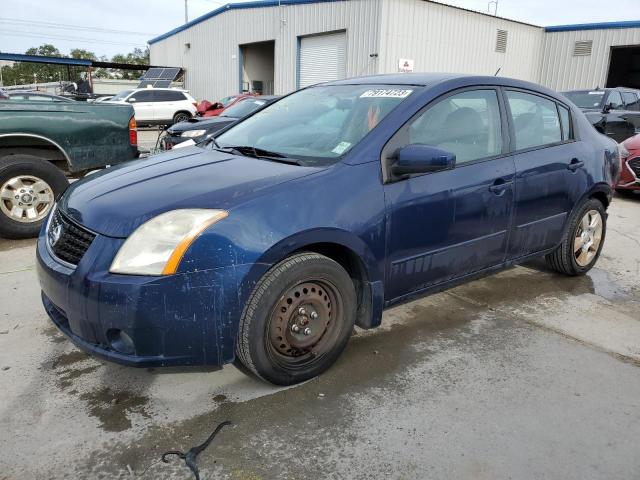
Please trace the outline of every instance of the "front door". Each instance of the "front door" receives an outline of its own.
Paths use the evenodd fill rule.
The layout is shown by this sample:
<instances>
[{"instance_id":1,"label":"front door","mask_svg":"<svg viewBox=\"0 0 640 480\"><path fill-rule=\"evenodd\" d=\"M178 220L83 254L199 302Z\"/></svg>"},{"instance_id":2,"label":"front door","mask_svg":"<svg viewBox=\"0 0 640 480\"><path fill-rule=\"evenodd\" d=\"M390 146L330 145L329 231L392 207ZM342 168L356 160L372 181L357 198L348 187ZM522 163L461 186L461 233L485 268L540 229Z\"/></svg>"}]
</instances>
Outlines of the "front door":
<instances>
[{"instance_id":1,"label":"front door","mask_svg":"<svg viewBox=\"0 0 640 480\"><path fill-rule=\"evenodd\" d=\"M136 121L141 122L153 122L156 118L154 104L154 92L150 89L148 90L143 90L135 92L129 97L128 101L132 104L134 108ZM133 102L132 99L136 99Z\"/></svg>"},{"instance_id":2,"label":"front door","mask_svg":"<svg viewBox=\"0 0 640 480\"><path fill-rule=\"evenodd\" d=\"M385 173L385 198L387 214L387 269L385 287L387 301L502 263L505 258L513 204L513 185L515 170L513 158L507 155L506 135L502 120L504 111L497 88L464 89L442 97L428 106L399 131L388 144L383 153ZM456 166L450 170L401 178L390 176L388 166L396 150L410 144L428 144L456 154Z\"/></svg>"},{"instance_id":3,"label":"front door","mask_svg":"<svg viewBox=\"0 0 640 480\"><path fill-rule=\"evenodd\" d=\"M565 106L550 98L520 90L505 90L507 110L512 126L514 158L516 167L514 228L509 245L508 259L515 259L554 247L560 242L567 219L576 203L587 187L588 177L584 167L590 160L591 151L583 144L575 141L570 110Z\"/></svg>"}]
</instances>

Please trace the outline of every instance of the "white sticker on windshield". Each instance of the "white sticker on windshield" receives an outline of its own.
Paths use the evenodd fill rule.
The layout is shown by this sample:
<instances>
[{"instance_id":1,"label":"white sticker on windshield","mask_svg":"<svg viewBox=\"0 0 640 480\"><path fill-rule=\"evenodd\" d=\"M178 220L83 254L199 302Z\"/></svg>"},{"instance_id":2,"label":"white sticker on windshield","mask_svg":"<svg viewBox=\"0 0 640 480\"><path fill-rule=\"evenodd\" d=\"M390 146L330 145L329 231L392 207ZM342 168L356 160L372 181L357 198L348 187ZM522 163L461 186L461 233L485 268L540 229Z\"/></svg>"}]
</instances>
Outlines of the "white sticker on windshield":
<instances>
[{"instance_id":1,"label":"white sticker on windshield","mask_svg":"<svg viewBox=\"0 0 640 480\"><path fill-rule=\"evenodd\" d=\"M259 100L258 100L254 102L256 103L255 104L259 105L263 105L267 102Z\"/></svg>"},{"instance_id":2,"label":"white sticker on windshield","mask_svg":"<svg viewBox=\"0 0 640 480\"><path fill-rule=\"evenodd\" d=\"M348 149L351 145L351 143L347 142L341 142L331 151L339 155L341 154Z\"/></svg>"},{"instance_id":3,"label":"white sticker on windshield","mask_svg":"<svg viewBox=\"0 0 640 480\"><path fill-rule=\"evenodd\" d=\"M410 89L374 89L364 92L359 98L405 98L411 94L414 91Z\"/></svg>"},{"instance_id":4,"label":"white sticker on windshield","mask_svg":"<svg viewBox=\"0 0 640 480\"><path fill-rule=\"evenodd\" d=\"M600 91L591 91L587 93L590 95L604 95L604 92Z\"/></svg>"}]
</instances>

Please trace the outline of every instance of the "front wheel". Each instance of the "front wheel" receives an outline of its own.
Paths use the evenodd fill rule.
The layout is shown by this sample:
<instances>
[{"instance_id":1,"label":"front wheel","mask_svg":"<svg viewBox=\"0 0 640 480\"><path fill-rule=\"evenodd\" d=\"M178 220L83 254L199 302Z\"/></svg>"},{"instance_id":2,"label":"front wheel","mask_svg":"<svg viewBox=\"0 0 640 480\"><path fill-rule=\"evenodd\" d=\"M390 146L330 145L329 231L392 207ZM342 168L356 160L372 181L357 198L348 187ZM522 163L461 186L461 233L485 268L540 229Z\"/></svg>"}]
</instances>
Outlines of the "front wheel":
<instances>
[{"instance_id":1,"label":"front wheel","mask_svg":"<svg viewBox=\"0 0 640 480\"><path fill-rule=\"evenodd\" d=\"M353 329L356 310L356 295L353 283L349 275L342 266L327 257L311 252L294 255L282 261L267 272L257 285L246 307L241 320L236 349L238 359L247 370L265 380L278 385L291 385L313 378L326 370L334 363L345 347Z\"/></svg>"},{"instance_id":2,"label":"front wheel","mask_svg":"<svg viewBox=\"0 0 640 480\"><path fill-rule=\"evenodd\" d=\"M558 272L573 276L585 274L595 265L603 247L606 234L606 213L603 205L598 199L589 199L578 208L572 216L568 224L560 246L552 253L546 257L549 266Z\"/></svg>"},{"instance_id":3,"label":"front wheel","mask_svg":"<svg viewBox=\"0 0 640 480\"><path fill-rule=\"evenodd\" d=\"M69 183L63 172L46 160L30 155L17 154L0 158L0 236L13 239L36 237L41 225L53 206L56 197L66 189Z\"/></svg>"}]
</instances>

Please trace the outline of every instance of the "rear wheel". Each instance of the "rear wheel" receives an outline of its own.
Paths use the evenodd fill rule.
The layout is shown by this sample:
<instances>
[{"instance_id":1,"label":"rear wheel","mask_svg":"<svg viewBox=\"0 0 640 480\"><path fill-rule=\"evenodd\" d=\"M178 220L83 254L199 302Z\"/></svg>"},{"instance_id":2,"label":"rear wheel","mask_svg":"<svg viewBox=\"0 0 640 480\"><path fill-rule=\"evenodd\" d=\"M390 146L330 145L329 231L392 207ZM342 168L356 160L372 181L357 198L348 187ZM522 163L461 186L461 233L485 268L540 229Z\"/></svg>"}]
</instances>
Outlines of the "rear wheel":
<instances>
[{"instance_id":1,"label":"rear wheel","mask_svg":"<svg viewBox=\"0 0 640 480\"><path fill-rule=\"evenodd\" d=\"M173 124L175 124L189 120L192 116L188 113L184 112L179 112L174 115L173 120Z\"/></svg>"},{"instance_id":2,"label":"rear wheel","mask_svg":"<svg viewBox=\"0 0 640 480\"><path fill-rule=\"evenodd\" d=\"M584 274L594 266L600 254L604 243L606 232L606 213L603 205L599 200L589 199L578 208L568 223L561 245L552 253L546 257L548 263L551 268L561 273L574 276Z\"/></svg>"},{"instance_id":3,"label":"rear wheel","mask_svg":"<svg viewBox=\"0 0 640 480\"><path fill-rule=\"evenodd\" d=\"M356 295L353 283L348 273L336 262L324 256L314 253L300 253L286 259L269 270L257 285L245 309L240 325L237 344L237 356L246 369L258 377L278 385L291 385L313 378L328 369L338 357L346 345L354 325L356 306Z\"/></svg>"},{"instance_id":4,"label":"rear wheel","mask_svg":"<svg viewBox=\"0 0 640 480\"><path fill-rule=\"evenodd\" d=\"M0 236L14 239L36 237L41 225L53 206L57 196L65 190L69 183L64 173L49 162L34 156L18 154L0 158Z\"/></svg>"}]
</instances>

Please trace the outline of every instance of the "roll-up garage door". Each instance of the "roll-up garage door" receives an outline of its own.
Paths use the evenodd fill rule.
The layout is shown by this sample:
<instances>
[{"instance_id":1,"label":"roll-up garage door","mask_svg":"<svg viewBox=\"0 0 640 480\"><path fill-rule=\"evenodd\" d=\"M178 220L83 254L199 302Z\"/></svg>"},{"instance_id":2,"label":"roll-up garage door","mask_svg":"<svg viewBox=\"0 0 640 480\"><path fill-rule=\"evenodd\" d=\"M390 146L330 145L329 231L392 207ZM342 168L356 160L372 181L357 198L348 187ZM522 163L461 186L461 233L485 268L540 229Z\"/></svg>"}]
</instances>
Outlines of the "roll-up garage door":
<instances>
[{"instance_id":1,"label":"roll-up garage door","mask_svg":"<svg viewBox=\"0 0 640 480\"><path fill-rule=\"evenodd\" d=\"M300 66L299 83L301 88L318 83L336 80L345 78L346 74L345 60L346 56L346 32L318 35L301 38L300 49Z\"/></svg>"}]
</instances>

